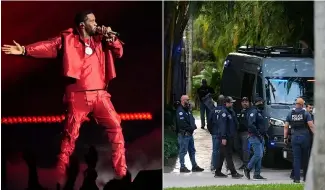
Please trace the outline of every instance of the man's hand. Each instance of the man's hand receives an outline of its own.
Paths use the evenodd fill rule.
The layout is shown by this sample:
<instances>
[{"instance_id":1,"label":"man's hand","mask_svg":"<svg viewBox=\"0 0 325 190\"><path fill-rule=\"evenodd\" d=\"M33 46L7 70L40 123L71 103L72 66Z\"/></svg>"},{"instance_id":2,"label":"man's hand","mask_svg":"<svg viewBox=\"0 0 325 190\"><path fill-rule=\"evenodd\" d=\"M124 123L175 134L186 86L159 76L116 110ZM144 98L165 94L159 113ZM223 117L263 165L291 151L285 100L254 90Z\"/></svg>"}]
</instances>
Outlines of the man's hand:
<instances>
[{"instance_id":1,"label":"man's hand","mask_svg":"<svg viewBox=\"0 0 325 190\"><path fill-rule=\"evenodd\" d=\"M1 48L4 53L7 54L18 55L22 55L24 53L24 49L21 45L14 41L12 42L16 45L6 45L6 44Z\"/></svg>"},{"instance_id":2,"label":"man's hand","mask_svg":"<svg viewBox=\"0 0 325 190\"><path fill-rule=\"evenodd\" d=\"M222 139L222 145L226 146L227 140L226 139Z\"/></svg>"},{"instance_id":3,"label":"man's hand","mask_svg":"<svg viewBox=\"0 0 325 190\"><path fill-rule=\"evenodd\" d=\"M284 141L284 142L287 146L288 142L288 138L285 138Z\"/></svg>"},{"instance_id":4,"label":"man's hand","mask_svg":"<svg viewBox=\"0 0 325 190\"><path fill-rule=\"evenodd\" d=\"M263 138L265 138L261 135L258 135L258 140L259 138L260 143L263 143Z\"/></svg>"},{"instance_id":5,"label":"man's hand","mask_svg":"<svg viewBox=\"0 0 325 190\"><path fill-rule=\"evenodd\" d=\"M104 25L102 26L103 34L106 34L103 36L107 37L106 41L115 41L115 37L116 37L114 34L110 33L112 31L111 27L105 27Z\"/></svg>"}]
</instances>

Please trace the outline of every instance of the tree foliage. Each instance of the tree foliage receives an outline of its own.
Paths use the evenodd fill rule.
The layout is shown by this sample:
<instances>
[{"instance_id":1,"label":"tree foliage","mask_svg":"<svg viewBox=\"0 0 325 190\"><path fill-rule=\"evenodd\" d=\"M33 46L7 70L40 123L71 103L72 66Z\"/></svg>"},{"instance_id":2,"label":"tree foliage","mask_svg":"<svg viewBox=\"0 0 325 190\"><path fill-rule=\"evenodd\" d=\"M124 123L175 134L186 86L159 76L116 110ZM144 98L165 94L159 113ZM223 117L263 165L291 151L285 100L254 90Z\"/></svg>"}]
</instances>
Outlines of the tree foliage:
<instances>
[{"instance_id":1,"label":"tree foliage","mask_svg":"<svg viewBox=\"0 0 325 190\"><path fill-rule=\"evenodd\" d=\"M305 30L304 24L312 22L303 18L304 14L298 14L304 10L293 5L285 2L273 1L231 1L227 2L207 1L202 5L200 12L194 22L193 27L194 32L193 41L193 55L194 63L202 65L194 65L198 69L202 69L199 71L193 69L193 88L196 88L197 83L197 79L205 77L211 77L213 73L203 75L198 72L205 70L205 72L213 72L209 67L215 68L221 76L222 65L224 60L229 53L235 51L238 46L245 45L267 46L278 45L295 45L302 37ZM211 78L205 78L210 82ZM299 13L293 14L295 11Z\"/></svg>"},{"instance_id":2,"label":"tree foliage","mask_svg":"<svg viewBox=\"0 0 325 190\"><path fill-rule=\"evenodd\" d=\"M201 9L201 13L195 21L194 27L195 34L194 46L211 50L219 63L225 58L228 53L235 50L240 45L259 45L263 46L272 45L280 45L291 44L298 40L291 37L295 29L295 24L287 19L285 8L282 2L274 1L236 1L232 2L206 2Z\"/></svg>"}]
</instances>

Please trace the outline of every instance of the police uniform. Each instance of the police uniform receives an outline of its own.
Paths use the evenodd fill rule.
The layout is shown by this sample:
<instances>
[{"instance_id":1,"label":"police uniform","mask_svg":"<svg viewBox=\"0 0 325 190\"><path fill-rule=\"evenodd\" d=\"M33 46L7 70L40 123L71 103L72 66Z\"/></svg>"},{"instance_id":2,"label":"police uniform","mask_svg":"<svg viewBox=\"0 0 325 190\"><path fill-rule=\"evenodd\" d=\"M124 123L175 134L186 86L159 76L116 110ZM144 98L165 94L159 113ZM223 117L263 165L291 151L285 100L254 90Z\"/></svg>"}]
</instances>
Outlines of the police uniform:
<instances>
[{"instance_id":1,"label":"police uniform","mask_svg":"<svg viewBox=\"0 0 325 190\"><path fill-rule=\"evenodd\" d=\"M308 128L310 133L311 139L311 140L310 143L311 141L310 147L312 147L314 135L313 134L309 127ZM314 124L314 114L312 113L310 113L311 118Z\"/></svg>"},{"instance_id":2,"label":"police uniform","mask_svg":"<svg viewBox=\"0 0 325 190\"><path fill-rule=\"evenodd\" d=\"M236 130L234 131L233 140L234 140L232 144L233 144L233 150L236 150L234 151L238 153L240 152L238 137L237 129L238 129L239 124L236 113L233 108L234 107L232 107L228 109L228 111L231 115L234 121L235 126ZM230 170L228 166L226 161L224 162L227 170L228 175L231 175L231 172L229 173Z\"/></svg>"},{"instance_id":3,"label":"police uniform","mask_svg":"<svg viewBox=\"0 0 325 190\"><path fill-rule=\"evenodd\" d=\"M194 172L203 171L203 169L198 166L195 159L195 154L196 150L195 150L193 134L194 130L197 128L195 123L195 119L192 114L191 111L181 105L177 108L176 113L176 122L178 134L179 152L179 158L181 167L180 171L183 172L190 172L186 167L184 162L184 158L187 153L188 152L189 152L189 156L192 164L192 171Z\"/></svg>"},{"instance_id":4,"label":"police uniform","mask_svg":"<svg viewBox=\"0 0 325 190\"><path fill-rule=\"evenodd\" d=\"M200 114L201 124L201 128L204 129L205 125L205 113L208 117L210 111L208 107L205 103L205 98L207 98L207 95L210 94L214 94L214 89L208 85L202 85L197 89L197 93L199 97L200 101ZM206 80L204 79L203 78L202 83L205 82L205 84L206 84Z\"/></svg>"},{"instance_id":5,"label":"police uniform","mask_svg":"<svg viewBox=\"0 0 325 190\"><path fill-rule=\"evenodd\" d=\"M312 119L309 113L304 109L300 108L296 108L289 113L286 119L286 123L287 122L290 124L291 128L291 143L293 151L293 164L294 180L296 181L300 181L300 170L302 164L303 166L303 170L304 178L305 180L307 170L309 153L310 153L310 138L311 140L309 129L307 122L312 121Z\"/></svg>"},{"instance_id":6,"label":"police uniform","mask_svg":"<svg viewBox=\"0 0 325 190\"><path fill-rule=\"evenodd\" d=\"M234 166L233 160L232 157L232 151L233 147L234 139L237 129L236 122L235 118L231 112L230 109L223 106L220 111L218 115L217 121L218 133L217 138L219 139L220 147L220 152L219 157L217 163L217 167L215 173L215 177L226 177L226 175L222 173L221 172L224 160L225 158L226 160L228 169L230 170L232 177L238 178L243 176L239 174L238 174ZM231 97L227 97L224 101L234 102ZM221 141L224 139L227 140L226 145L222 145Z\"/></svg>"},{"instance_id":7,"label":"police uniform","mask_svg":"<svg viewBox=\"0 0 325 190\"><path fill-rule=\"evenodd\" d=\"M266 179L260 175L262 163L262 159L264 150L264 135L266 135L266 125L264 113L262 108L264 104L259 104L259 108L255 106L250 109L249 110L247 114L248 130L249 138L248 136L248 141L250 145L253 149L254 154L253 155L249 161L244 171L247 178L250 179L250 172L254 167L254 174L253 179L257 180L261 180ZM255 99L255 103L260 102L264 102L262 98L258 97Z\"/></svg>"},{"instance_id":8,"label":"police uniform","mask_svg":"<svg viewBox=\"0 0 325 190\"><path fill-rule=\"evenodd\" d=\"M238 136L240 144L240 156L243 163L243 165L245 165L246 166L249 160L250 156L250 147L248 141L248 127L247 114L249 110L249 108L243 108L239 114L238 115L239 126L238 131Z\"/></svg>"},{"instance_id":9,"label":"police uniform","mask_svg":"<svg viewBox=\"0 0 325 190\"><path fill-rule=\"evenodd\" d=\"M217 119L218 121L218 116L222 109L222 106L220 105L216 107L210 112L208 124L207 126L210 133L212 137L212 147L211 166L211 170L215 170L217 165L218 159L218 154L220 146L220 143L218 137L217 138L218 132L218 126Z\"/></svg>"}]
</instances>

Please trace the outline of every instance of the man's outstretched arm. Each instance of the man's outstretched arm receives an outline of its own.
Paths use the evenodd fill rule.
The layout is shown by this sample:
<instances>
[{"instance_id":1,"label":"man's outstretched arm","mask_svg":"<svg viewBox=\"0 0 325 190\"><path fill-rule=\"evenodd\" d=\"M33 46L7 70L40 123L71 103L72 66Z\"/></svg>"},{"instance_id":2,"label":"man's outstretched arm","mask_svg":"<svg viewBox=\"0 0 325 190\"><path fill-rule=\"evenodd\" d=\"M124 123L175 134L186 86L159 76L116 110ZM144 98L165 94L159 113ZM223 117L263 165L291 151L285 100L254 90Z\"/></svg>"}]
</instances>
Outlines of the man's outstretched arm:
<instances>
[{"instance_id":1,"label":"man's outstretched arm","mask_svg":"<svg viewBox=\"0 0 325 190\"><path fill-rule=\"evenodd\" d=\"M61 48L62 46L61 37L59 36L60 37L56 37L49 40L37 42L26 46L22 46L18 43L14 41L13 40L14 45L3 45L2 50L5 54L12 55L24 55L33 57L38 58L53 58L57 57L58 52Z\"/></svg>"},{"instance_id":2,"label":"man's outstretched arm","mask_svg":"<svg viewBox=\"0 0 325 190\"><path fill-rule=\"evenodd\" d=\"M60 36L44 41L37 42L29 45L25 46L25 55L37 58L53 58L57 57L58 53L62 46L62 38Z\"/></svg>"}]
</instances>

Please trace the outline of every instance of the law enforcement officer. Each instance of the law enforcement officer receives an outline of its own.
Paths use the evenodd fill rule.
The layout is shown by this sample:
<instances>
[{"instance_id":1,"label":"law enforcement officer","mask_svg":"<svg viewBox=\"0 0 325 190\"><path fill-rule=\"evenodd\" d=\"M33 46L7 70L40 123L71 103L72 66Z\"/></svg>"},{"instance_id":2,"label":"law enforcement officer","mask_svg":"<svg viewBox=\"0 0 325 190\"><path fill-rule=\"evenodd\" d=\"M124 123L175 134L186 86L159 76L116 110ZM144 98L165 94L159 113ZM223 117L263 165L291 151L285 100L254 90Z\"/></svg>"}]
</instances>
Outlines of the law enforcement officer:
<instances>
[{"instance_id":1,"label":"law enforcement officer","mask_svg":"<svg viewBox=\"0 0 325 190\"><path fill-rule=\"evenodd\" d=\"M289 124L291 127L291 142L293 150L293 161L294 183L300 183L300 170L302 164L303 166L303 178L304 182L306 178L308 160L310 148L310 133L308 129L309 127L313 134L314 132L314 126L313 121L309 113L304 109L303 110L304 100L301 98L297 98L296 103L296 109L292 110L287 116L284 128L284 141L287 145L288 141L288 134Z\"/></svg>"},{"instance_id":2,"label":"law enforcement officer","mask_svg":"<svg viewBox=\"0 0 325 190\"><path fill-rule=\"evenodd\" d=\"M226 97L224 101L224 105L220 111L217 118L217 124L219 129L218 132L218 137L220 144L221 142L220 148L219 159L217 162L217 167L215 173L215 177L227 177L227 175L226 175L221 172L224 160L226 158L227 165L230 171L233 178L240 178L244 176L240 174L235 169L232 157L232 152L234 140L234 137L237 130L234 118L230 111L231 107L232 107L235 100L234 101L230 96Z\"/></svg>"},{"instance_id":3,"label":"law enforcement officer","mask_svg":"<svg viewBox=\"0 0 325 190\"><path fill-rule=\"evenodd\" d=\"M239 124L236 113L233 108L232 106L229 110L228 110L234 120L235 128L238 129ZM235 150L235 152L240 153L240 148L238 146L239 142L238 144L238 137L239 139L238 134L236 130L234 136L233 150ZM224 161L224 163L226 167L227 171L227 175L231 175L231 172L228 166L226 161Z\"/></svg>"},{"instance_id":4,"label":"law enforcement officer","mask_svg":"<svg viewBox=\"0 0 325 190\"><path fill-rule=\"evenodd\" d=\"M216 167L220 143L217 137L218 131L217 119L220 112L223 106L224 102L224 97L223 95L219 95L217 103L217 105L210 113L208 118L207 127L212 137L212 146L211 165L211 171L215 171Z\"/></svg>"},{"instance_id":5,"label":"law enforcement officer","mask_svg":"<svg viewBox=\"0 0 325 190\"><path fill-rule=\"evenodd\" d=\"M313 104L309 103L306 105L306 111L310 113L312 119L314 122L314 113L313 115L314 108Z\"/></svg>"},{"instance_id":6,"label":"law enforcement officer","mask_svg":"<svg viewBox=\"0 0 325 190\"><path fill-rule=\"evenodd\" d=\"M308 111L311 115L313 120L312 109L313 109L311 105L312 104L306 104L306 108L302 108L302 109ZM293 166L290 175L290 177L293 181L294 179L294 164ZM312 141L313 141L312 137L313 139L313 135L309 127L308 128L311 136L311 140L310 151L311 154ZM288 136L289 138L287 139L290 139L291 133L290 128L288 131ZM296 109L295 107L291 110L295 110ZM309 162L309 157L308 160L307 167ZM310 154L309 155L310 158Z\"/></svg>"},{"instance_id":7,"label":"law enforcement officer","mask_svg":"<svg viewBox=\"0 0 325 190\"><path fill-rule=\"evenodd\" d=\"M306 106L306 112L307 110L310 114L314 124L314 107L312 103L308 103ZM309 155L307 165L307 169L308 167L309 161L311 154L313 143L314 138L314 134L312 132L309 127L308 127L310 134L311 138L310 143L311 141ZM292 175L293 177L293 174Z\"/></svg>"},{"instance_id":8,"label":"law enforcement officer","mask_svg":"<svg viewBox=\"0 0 325 190\"><path fill-rule=\"evenodd\" d=\"M181 164L180 172L184 172L187 173L191 171L185 166L184 159L188 151L191 162L192 166L192 172L201 172L205 170L201 168L197 165L195 158L195 154L196 150L195 150L193 134L194 130L197 128L195 124L195 120L190 110L189 98L186 94L181 97L181 105L177 108L176 113L176 123L178 131L179 154L180 166Z\"/></svg>"},{"instance_id":9,"label":"law enforcement officer","mask_svg":"<svg viewBox=\"0 0 325 190\"><path fill-rule=\"evenodd\" d=\"M206 79L202 79L202 85L197 89L197 93L200 101L200 110L201 128L204 129L205 127L205 113L208 117L209 113L209 111L205 103L204 104L204 99L205 99L207 95L212 94L210 95L214 94L214 89L211 87L207 85L207 83Z\"/></svg>"},{"instance_id":10,"label":"law enforcement officer","mask_svg":"<svg viewBox=\"0 0 325 190\"><path fill-rule=\"evenodd\" d=\"M250 105L249 100L247 97L243 97L241 103L242 109L238 115L237 115L239 123L238 134L238 138L240 146L240 157L243 163L241 167L239 168L240 170L244 169L247 165L250 157L250 149L248 141L248 127L247 114Z\"/></svg>"},{"instance_id":11,"label":"law enforcement officer","mask_svg":"<svg viewBox=\"0 0 325 190\"><path fill-rule=\"evenodd\" d=\"M264 101L262 98L258 97L254 100L255 106L250 109L249 110L247 115L248 127L248 141L250 145L253 149L254 154L253 155L248 163L246 168L244 169L244 173L248 180L249 178L250 180L250 173L253 168L254 170L254 174L253 179L256 180L264 180L265 178L260 175L261 170L262 160L264 149L264 136L266 133L266 124L264 114L263 112L264 108Z\"/></svg>"},{"instance_id":12,"label":"law enforcement officer","mask_svg":"<svg viewBox=\"0 0 325 190\"><path fill-rule=\"evenodd\" d=\"M311 118L313 121L314 124L314 115L313 113L314 109L313 104L309 103L308 103L306 107L306 111L310 114ZM311 130L309 129L311 128L308 128L310 133L311 139L310 143L311 142L310 148L312 148L313 140L314 136Z\"/></svg>"}]
</instances>

